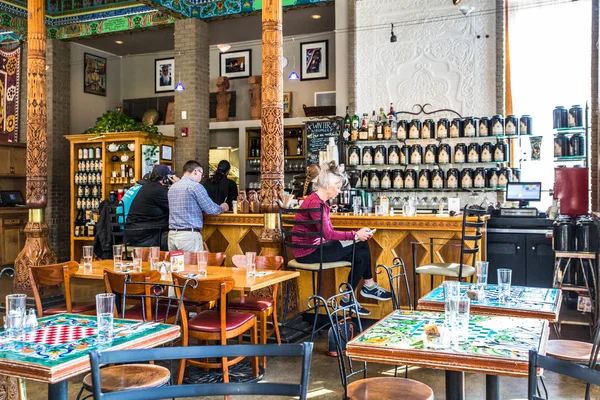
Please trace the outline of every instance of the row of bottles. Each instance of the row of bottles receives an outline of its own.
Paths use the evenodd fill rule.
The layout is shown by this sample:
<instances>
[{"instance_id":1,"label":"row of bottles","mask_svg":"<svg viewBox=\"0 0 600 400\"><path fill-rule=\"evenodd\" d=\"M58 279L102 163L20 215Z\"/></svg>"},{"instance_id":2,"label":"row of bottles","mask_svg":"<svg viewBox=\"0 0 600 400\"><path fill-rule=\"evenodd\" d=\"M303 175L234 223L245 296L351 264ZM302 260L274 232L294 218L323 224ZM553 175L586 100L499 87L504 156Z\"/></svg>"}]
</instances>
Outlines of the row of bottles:
<instances>
[{"instance_id":1,"label":"row of bottles","mask_svg":"<svg viewBox=\"0 0 600 400\"><path fill-rule=\"evenodd\" d=\"M97 172L102 171L103 166L102 165L102 160L97 159L95 160L79 160L78 165L78 171L81 172Z\"/></svg>"},{"instance_id":2,"label":"row of bottles","mask_svg":"<svg viewBox=\"0 0 600 400\"><path fill-rule=\"evenodd\" d=\"M102 150L100 146L96 146L98 147L80 148L78 150L78 159L80 160L97 159L101 159L102 157Z\"/></svg>"},{"instance_id":3,"label":"row of bottles","mask_svg":"<svg viewBox=\"0 0 600 400\"><path fill-rule=\"evenodd\" d=\"M260 140L258 139L251 139L250 142L249 154L247 155L250 157L260 157L260 150L261 152L260 145Z\"/></svg>"},{"instance_id":4,"label":"row of bottles","mask_svg":"<svg viewBox=\"0 0 600 400\"><path fill-rule=\"evenodd\" d=\"M88 197L86 198L82 198L78 197L76 203L76 208L79 210L93 210L97 211L99 208L100 202L100 198L92 198Z\"/></svg>"},{"instance_id":5,"label":"row of bottles","mask_svg":"<svg viewBox=\"0 0 600 400\"><path fill-rule=\"evenodd\" d=\"M297 143L295 147L295 154L291 152L291 148L288 142L288 140L284 140L284 156L291 156L289 155L298 156L303 156L303 143L301 138L298 138ZM250 146L249 150L248 157L260 157L260 139L250 139Z\"/></svg>"},{"instance_id":6,"label":"row of bottles","mask_svg":"<svg viewBox=\"0 0 600 400\"><path fill-rule=\"evenodd\" d=\"M77 189L77 196L81 198L82 197L102 198L102 191L101 186L93 185L91 187L87 185L86 186L80 185Z\"/></svg>"},{"instance_id":7,"label":"row of bottles","mask_svg":"<svg viewBox=\"0 0 600 400\"><path fill-rule=\"evenodd\" d=\"M509 182L518 181L519 171L512 169L506 165L499 164L494 168L465 168L461 170L454 168L444 171L437 167L432 170L428 169L386 170L381 171L375 170L363 171L356 184L356 188L371 189L465 189L483 188L501 189L506 187Z\"/></svg>"},{"instance_id":8,"label":"row of bottles","mask_svg":"<svg viewBox=\"0 0 600 400\"><path fill-rule=\"evenodd\" d=\"M382 107L377 115L374 109L370 117L366 112L360 119L357 113L351 117L349 113L349 107L347 107L344 122L344 141L371 140L391 140L420 139L503 136L532 135L532 118L527 114L519 118L513 115L509 115L505 118L501 115L495 115L491 117L469 117L449 119L443 118L436 121L432 119L421 120L417 119L408 120L398 119L391 103L390 110L386 115Z\"/></svg>"},{"instance_id":9,"label":"row of bottles","mask_svg":"<svg viewBox=\"0 0 600 400\"><path fill-rule=\"evenodd\" d=\"M385 146L385 145L359 147L354 145L348 147L348 166L369 165L391 165L428 164L467 163L490 162L508 162L509 154L508 144L501 139L495 144L488 142L482 144L476 143L465 144L459 143L455 145L453 153L450 144L429 144L424 147L418 144L400 146L396 145Z\"/></svg>"},{"instance_id":10,"label":"row of bottles","mask_svg":"<svg viewBox=\"0 0 600 400\"><path fill-rule=\"evenodd\" d=\"M302 150L303 152L302 144L302 140L298 140L297 142L296 149L296 154L293 155L297 156L302 156ZM289 156L290 154L290 152L288 144L288 140L284 140L284 156Z\"/></svg>"},{"instance_id":11,"label":"row of bottles","mask_svg":"<svg viewBox=\"0 0 600 400\"><path fill-rule=\"evenodd\" d=\"M102 185L102 174L99 172L93 173L83 172L79 172L75 174L75 184L78 185Z\"/></svg>"},{"instance_id":12,"label":"row of bottles","mask_svg":"<svg viewBox=\"0 0 600 400\"><path fill-rule=\"evenodd\" d=\"M99 216L98 212L94 211L91 209L79 209L74 224L74 237L94 237L95 233L96 224L98 220Z\"/></svg>"}]
</instances>

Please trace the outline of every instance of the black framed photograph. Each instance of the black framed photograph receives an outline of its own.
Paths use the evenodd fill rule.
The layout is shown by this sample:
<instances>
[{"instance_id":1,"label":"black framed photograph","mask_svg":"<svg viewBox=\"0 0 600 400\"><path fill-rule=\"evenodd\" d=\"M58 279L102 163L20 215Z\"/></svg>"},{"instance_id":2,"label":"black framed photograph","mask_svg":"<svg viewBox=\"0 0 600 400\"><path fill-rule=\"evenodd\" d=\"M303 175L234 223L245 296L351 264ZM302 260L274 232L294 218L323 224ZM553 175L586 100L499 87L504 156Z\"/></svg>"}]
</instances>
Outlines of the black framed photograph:
<instances>
[{"instance_id":1,"label":"black framed photograph","mask_svg":"<svg viewBox=\"0 0 600 400\"><path fill-rule=\"evenodd\" d=\"M241 50L233 52L221 53L219 55L219 76L227 77L230 79L237 79L251 77L251 49L246 50Z\"/></svg>"},{"instance_id":2,"label":"black framed photograph","mask_svg":"<svg viewBox=\"0 0 600 400\"><path fill-rule=\"evenodd\" d=\"M165 58L163 59L155 59L155 93L168 92L174 91L175 81L174 58Z\"/></svg>"},{"instance_id":3,"label":"black framed photograph","mask_svg":"<svg viewBox=\"0 0 600 400\"><path fill-rule=\"evenodd\" d=\"M166 145L162 145L161 159L164 160L168 161L172 161L172 146Z\"/></svg>"},{"instance_id":4,"label":"black framed photograph","mask_svg":"<svg viewBox=\"0 0 600 400\"><path fill-rule=\"evenodd\" d=\"M106 83L107 59L103 57L98 56L88 53L84 53L84 92L102 96L106 96Z\"/></svg>"},{"instance_id":5,"label":"black framed photograph","mask_svg":"<svg viewBox=\"0 0 600 400\"><path fill-rule=\"evenodd\" d=\"M328 40L320 40L322 41L307 42L301 43L301 54L300 58L301 62L301 80L309 80L328 79Z\"/></svg>"}]
</instances>

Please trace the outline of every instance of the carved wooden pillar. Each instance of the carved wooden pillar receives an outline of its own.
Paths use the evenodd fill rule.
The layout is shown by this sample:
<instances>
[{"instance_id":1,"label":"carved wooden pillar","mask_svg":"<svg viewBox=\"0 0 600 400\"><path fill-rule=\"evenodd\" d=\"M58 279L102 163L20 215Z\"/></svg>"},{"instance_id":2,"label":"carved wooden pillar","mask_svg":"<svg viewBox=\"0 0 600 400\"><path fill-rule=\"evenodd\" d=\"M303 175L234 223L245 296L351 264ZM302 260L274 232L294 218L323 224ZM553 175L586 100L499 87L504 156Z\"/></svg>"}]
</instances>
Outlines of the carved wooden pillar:
<instances>
[{"instance_id":1,"label":"carved wooden pillar","mask_svg":"<svg viewBox=\"0 0 600 400\"><path fill-rule=\"evenodd\" d=\"M27 68L27 151L26 161L27 167L26 192L27 204L30 209L29 214L29 220L25 228L26 240L25 246L15 261L15 275L12 288L13 292L32 294L28 273L28 267L32 265L39 265L56 263L56 256L47 243L48 226L44 221L44 210L47 204L47 170L48 166L47 151L46 78L46 47L45 0L28 0L28 45Z\"/></svg>"},{"instance_id":2,"label":"carved wooden pillar","mask_svg":"<svg viewBox=\"0 0 600 400\"><path fill-rule=\"evenodd\" d=\"M278 254L281 240L278 224L277 212L278 208L277 201L281 199L283 193L284 181L283 123L283 77L282 58L283 54L282 27L282 0L264 0L262 11L262 103L261 126L261 186L264 198L260 208L265 215L265 226L259 239L263 247L262 254Z\"/></svg>"}]
</instances>

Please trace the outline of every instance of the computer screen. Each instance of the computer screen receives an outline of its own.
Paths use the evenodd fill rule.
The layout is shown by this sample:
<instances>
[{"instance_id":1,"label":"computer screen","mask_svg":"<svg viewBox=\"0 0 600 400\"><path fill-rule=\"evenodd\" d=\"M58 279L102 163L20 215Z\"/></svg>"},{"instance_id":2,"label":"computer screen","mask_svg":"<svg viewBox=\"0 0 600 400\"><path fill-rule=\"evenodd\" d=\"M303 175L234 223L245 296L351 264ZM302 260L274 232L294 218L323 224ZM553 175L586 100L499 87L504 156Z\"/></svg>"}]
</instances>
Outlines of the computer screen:
<instances>
[{"instance_id":1,"label":"computer screen","mask_svg":"<svg viewBox=\"0 0 600 400\"><path fill-rule=\"evenodd\" d=\"M508 183L507 188L506 201L541 201L541 182L515 182L513 183Z\"/></svg>"}]
</instances>

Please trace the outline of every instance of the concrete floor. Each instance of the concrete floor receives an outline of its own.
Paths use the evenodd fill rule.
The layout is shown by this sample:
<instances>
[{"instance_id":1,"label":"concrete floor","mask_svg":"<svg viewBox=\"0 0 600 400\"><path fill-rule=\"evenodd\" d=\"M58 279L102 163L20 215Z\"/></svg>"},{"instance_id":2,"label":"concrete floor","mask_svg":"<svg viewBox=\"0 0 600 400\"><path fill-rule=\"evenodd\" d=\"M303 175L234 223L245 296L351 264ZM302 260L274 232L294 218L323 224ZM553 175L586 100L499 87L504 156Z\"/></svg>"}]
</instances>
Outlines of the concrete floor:
<instances>
[{"instance_id":1,"label":"concrete floor","mask_svg":"<svg viewBox=\"0 0 600 400\"><path fill-rule=\"evenodd\" d=\"M327 344L326 335L322 334L316 340L311 368L309 398L326 400L342 398L343 392L336 358L329 357L325 355ZM550 399L582 399L585 391L585 385L571 379L547 371L544 375ZM264 381L291 382L297 382L300 371L300 361L295 359L273 358L268 361ZM435 394L435 399L441 400L445 399L444 371L440 370L422 369L414 368L409 370L409 378L424 382L432 388ZM527 398L527 379L501 377L501 399L508 399ZM485 376L476 374L465 374L466 399L485 399ZM28 400L38 400L47 399L47 385L38 382L27 381L26 386ZM394 367L380 364L368 364L368 377L385 376L393 376ZM575 329L568 327L563 327L563 338L585 340L590 339L586 329ZM80 388L83 375L69 380L69 399L75 399ZM4 297L10 289L10 281L3 276L0 280L0 298ZM592 399L600 399L600 388L594 387L592 393ZM403 399L402 395L398 394L392 399ZM256 397L257 400L263 400L263 397Z\"/></svg>"}]
</instances>

